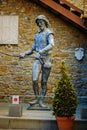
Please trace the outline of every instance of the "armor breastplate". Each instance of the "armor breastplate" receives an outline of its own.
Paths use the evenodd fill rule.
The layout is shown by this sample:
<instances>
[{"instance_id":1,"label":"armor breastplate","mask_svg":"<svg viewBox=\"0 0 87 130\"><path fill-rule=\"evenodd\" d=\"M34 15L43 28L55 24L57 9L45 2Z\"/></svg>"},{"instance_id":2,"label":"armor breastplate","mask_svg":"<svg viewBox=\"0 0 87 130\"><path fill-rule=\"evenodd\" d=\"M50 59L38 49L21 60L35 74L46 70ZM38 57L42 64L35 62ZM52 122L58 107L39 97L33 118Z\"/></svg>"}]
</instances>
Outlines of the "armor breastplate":
<instances>
[{"instance_id":1,"label":"armor breastplate","mask_svg":"<svg viewBox=\"0 0 87 130\"><path fill-rule=\"evenodd\" d=\"M52 33L49 29L46 29L46 31L37 33L34 38L34 42L33 49L38 52L42 49L46 47L49 43L48 42L48 38L49 34L53 34ZM48 54L48 52L46 52L41 56L44 56Z\"/></svg>"}]
</instances>

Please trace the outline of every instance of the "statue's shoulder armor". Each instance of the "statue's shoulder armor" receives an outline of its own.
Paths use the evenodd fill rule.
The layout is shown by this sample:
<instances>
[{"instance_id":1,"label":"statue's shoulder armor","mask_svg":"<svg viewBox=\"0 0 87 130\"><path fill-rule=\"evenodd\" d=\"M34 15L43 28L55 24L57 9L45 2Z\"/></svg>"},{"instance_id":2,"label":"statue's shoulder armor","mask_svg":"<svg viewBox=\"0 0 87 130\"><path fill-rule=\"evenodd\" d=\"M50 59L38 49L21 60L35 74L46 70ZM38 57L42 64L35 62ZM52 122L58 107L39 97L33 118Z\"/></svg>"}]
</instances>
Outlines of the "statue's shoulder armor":
<instances>
[{"instance_id":1,"label":"statue's shoulder armor","mask_svg":"<svg viewBox=\"0 0 87 130\"><path fill-rule=\"evenodd\" d=\"M48 36L51 34L53 34L53 32L49 29L47 29L46 32Z\"/></svg>"}]
</instances>

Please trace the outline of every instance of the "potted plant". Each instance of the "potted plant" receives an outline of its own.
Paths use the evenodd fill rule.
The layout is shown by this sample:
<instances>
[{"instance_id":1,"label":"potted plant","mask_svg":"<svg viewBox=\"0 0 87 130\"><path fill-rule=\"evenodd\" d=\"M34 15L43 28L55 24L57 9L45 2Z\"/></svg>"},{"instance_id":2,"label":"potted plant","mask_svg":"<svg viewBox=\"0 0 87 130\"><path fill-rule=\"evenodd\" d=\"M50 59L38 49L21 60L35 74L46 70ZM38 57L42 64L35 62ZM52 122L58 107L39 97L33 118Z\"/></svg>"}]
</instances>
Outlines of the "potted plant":
<instances>
[{"instance_id":1,"label":"potted plant","mask_svg":"<svg viewBox=\"0 0 87 130\"><path fill-rule=\"evenodd\" d=\"M60 67L60 72L61 76L57 82L54 93L53 103L52 104L53 113L55 116L56 117L59 130L72 130L73 126L73 124L75 117L76 110L78 103L77 95L73 85L70 79L70 76L68 74L67 69L65 65L65 63L63 60L62 63ZM65 124L67 123L67 119L70 124L70 126L69 128L69 124Z\"/></svg>"}]
</instances>

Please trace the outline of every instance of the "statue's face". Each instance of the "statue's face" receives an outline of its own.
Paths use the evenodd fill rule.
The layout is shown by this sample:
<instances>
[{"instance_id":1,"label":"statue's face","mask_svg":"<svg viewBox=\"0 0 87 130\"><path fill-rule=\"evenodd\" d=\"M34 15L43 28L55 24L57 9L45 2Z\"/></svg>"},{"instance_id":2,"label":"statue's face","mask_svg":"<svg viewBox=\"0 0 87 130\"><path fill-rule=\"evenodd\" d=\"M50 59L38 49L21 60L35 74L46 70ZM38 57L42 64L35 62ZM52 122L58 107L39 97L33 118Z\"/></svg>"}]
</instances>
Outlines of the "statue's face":
<instances>
[{"instance_id":1,"label":"statue's face","mask_svg":"<svg viewBox=\"0 0 87 130\"><path fill-rule=\"evenodd\" d=\"M37 20L37 25L41 31L44 31L45 27L46 29L45 21L43 20Z\"/></svg>"}]
</instances>

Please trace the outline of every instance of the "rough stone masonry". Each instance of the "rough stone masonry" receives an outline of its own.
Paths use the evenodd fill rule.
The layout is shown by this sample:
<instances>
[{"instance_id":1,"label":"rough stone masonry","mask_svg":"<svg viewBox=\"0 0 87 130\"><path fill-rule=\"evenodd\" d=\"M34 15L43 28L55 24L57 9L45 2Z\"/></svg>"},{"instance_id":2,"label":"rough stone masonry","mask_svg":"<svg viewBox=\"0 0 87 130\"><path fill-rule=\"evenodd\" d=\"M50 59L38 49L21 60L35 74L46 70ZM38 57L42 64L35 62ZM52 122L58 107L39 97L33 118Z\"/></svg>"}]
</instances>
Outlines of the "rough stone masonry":
<instances>
[{"instance_id":1,"label":"rough stone masonry","mask_svg":"<svg viewBox=\"0 0 87 130\"><path fill-rule=\"evenodd\" d=\"M59 68L60 62L61 60L65 60L67 66L69 71L70 76L71 74L71 79L76 89L79 96L87 96L87 39L85 34L80 30L70 23L65 21L66 20L62 19L58 16L42 7L41 5L37 5L37 4L31 1L27 0L8 0L8 2L4 1L0 4L0 15L3 16L8 15L13 16L17 15L18 17L18 44L14 45L15 44L0 44L0 51L11 54L18 54L30 48L33 42L33 37L36 32L37 28L35 24L35 19L39 14L43 14L46 15L50 22L53 30L54 32L55 42L55 46L53 56L53 65L52 69L48 83L47 97L52 97L54 92L54 88L57 81L60 75L59 74ZM1 54L0 55L0 102L11 102L11 96L14 95L20 95L20 98L22 102L28 102L33 96L32 83L31 74L33 59L31 58L27 58L22 60L18 59L20 58L8 56ZM85 55L83 59L84 60L78 61L75 57L75 48L79 48L77 47L83 47L85 50ZM51 102L48 98L48 102L51 103Z\"/></svg>"}]
</instances>

